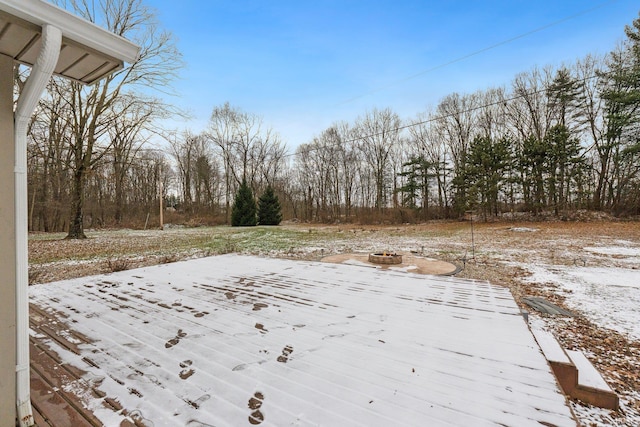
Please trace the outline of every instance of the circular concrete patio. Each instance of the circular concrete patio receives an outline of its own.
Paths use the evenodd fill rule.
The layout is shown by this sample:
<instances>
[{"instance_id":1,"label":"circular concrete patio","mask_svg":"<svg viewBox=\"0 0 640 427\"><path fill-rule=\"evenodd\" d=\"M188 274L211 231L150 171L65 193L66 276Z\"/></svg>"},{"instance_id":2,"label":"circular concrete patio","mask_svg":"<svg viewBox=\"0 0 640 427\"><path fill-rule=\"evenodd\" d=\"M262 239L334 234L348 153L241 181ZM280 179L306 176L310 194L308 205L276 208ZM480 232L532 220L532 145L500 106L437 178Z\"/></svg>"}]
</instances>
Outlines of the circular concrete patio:
<instances>
[{"instance_id":1,"label":"circular concrete patio","mask_svg":"<svg viewBox=\"0 0 640 427\"><path fill-rule=\"evenodd\" d=\"M402 257L402 262L398 264L391 264L387 265L374 263L369 261L369 253L349 253L345 254L330 255L321 259L322 262L336 263L358 265L365 265L385 269L391 269L395 270L421 274L440 275L446 276L450 275L454 275L460 271L460 268L453 264L448 262L409 253L401 253Z\"/></svg>"}]
</instances>

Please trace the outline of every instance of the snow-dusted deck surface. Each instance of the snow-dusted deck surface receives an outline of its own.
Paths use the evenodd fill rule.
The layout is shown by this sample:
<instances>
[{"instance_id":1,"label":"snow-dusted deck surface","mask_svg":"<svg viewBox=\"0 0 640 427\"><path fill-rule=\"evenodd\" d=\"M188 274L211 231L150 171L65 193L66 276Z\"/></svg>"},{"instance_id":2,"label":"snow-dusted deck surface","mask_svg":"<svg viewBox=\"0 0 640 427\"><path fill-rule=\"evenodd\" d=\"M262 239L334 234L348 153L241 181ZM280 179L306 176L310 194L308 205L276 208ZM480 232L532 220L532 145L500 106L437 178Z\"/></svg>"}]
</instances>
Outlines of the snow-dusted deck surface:
<instances>
[{"instance_id":1,"label":"snow-dusted deck surface","mask_svg":"<svg viewBox=\"0 0 640 427\"><path fill-rule=\"evenodd\" d=\"M60 321L91 341L78 344L80 354L73 354L51 339L47 344L66 361L86 371L85 380L107 395L86 394L83 399L106 425L119 425L126 415L104 408L103 399L118 400L130 418L155 426L237 426L259 424L266 426L381 426L502 425L507 426L576 425L552 374L508 290L482 282L377 270L364 267L226 255L31 287L31 302L47 311L66 314Z\"/></svg>"}]
</instances>

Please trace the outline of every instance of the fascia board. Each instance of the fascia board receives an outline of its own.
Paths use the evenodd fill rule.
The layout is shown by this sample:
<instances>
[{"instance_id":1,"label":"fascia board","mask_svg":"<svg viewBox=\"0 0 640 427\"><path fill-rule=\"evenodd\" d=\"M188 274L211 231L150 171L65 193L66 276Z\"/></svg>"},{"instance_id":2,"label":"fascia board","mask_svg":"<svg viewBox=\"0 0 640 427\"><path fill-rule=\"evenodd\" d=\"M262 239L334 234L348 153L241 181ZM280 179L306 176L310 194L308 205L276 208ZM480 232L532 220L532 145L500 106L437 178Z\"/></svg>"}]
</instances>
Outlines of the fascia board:
<instances>
[{"instance_id":1,"label":"fascia board","mask_svg":"<svg viewBox=\"0 0 640 427\"><path fill-rule=\"evenodd\" d=\"M41 27L46 24L60 28L65 38L101 54L129 63L135 62L138 58L140 48L133 43L100 27L50 3L39 0L0 0L0 9L21 19Z\"/></svg>"}]
</instances>

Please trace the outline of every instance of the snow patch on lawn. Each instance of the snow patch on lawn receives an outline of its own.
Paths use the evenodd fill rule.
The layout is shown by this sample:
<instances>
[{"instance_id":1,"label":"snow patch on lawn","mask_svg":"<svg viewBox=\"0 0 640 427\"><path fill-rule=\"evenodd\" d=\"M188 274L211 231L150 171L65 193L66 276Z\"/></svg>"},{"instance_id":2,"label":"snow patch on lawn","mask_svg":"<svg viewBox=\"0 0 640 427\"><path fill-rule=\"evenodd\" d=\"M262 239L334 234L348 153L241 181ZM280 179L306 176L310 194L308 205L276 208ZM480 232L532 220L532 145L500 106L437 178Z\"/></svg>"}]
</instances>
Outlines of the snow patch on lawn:
<instances>
[{"instance_id":1,"label":"snow patch on lawn","mask_svg":"<svg viewBox=\"0 0 640 427\"><path fill-rule=\"evenodd\" d=\"M524 281L532 283L552 284L559 287L562 295L566 297L567 305L574 310L582 314L600 326L618 331L628 335L634 339L640 339L640 274L639 270L605 267L586 267L568 266L523 264L520 266L533 274Z\"/></svg>"},{"instance_id":2,"label":"snow patch on lawn","mask_svg":"<svg viewBox=\"0 0 640 427\"><path fill-rule=\"evenodd\" d=\"M636 416L633 409L624 404L625 400L633 400L637 401L640 397L640 392L637 392L627 397L620 396L620 411L627 415L624 419L614 416L614 412L591 406L582 404L572 401L569 402L575 414L576 414L582 425L592 427L619 427L636 426L640 425L640 417Z\"/></svg>"},{"instance_id":3,"label":"snow patch on lawn","mask_svg":"<svg viewBox=\"0 0 640 427\"><path fill-rule=\"evenodd\" d=\"M605 247L585 247L584 250L590 252L598 254L607 255L619 256L640 257L640 248L624 246L609 246Z\"/></svg>"},{"instance_id":4,"label":"snow patch on lawn","mask_svg":"<svg viewBox=\"0 0 640 427\"><path fill-rule=\"evenodd\" d=\"M522 227L511 227L510 230L514 232L536 232L540 230L538 228Z\"/></svg>"}]
</instances>

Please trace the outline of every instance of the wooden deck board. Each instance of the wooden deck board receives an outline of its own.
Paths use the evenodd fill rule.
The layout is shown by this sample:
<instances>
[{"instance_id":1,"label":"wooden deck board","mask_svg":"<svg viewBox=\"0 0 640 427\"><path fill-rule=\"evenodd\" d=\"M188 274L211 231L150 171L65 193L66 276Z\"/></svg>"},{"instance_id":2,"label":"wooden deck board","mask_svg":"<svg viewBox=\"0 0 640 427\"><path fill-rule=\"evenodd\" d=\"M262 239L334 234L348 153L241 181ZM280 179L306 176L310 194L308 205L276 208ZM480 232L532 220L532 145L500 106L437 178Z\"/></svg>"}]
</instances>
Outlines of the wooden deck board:
<instances>
[{"instance_id":1,"label":"wooden deck board","mask_svg":"<svg viewBox=\"0 0 640 427\"><path fill-rule=\"evenodd\" d=\"M270 425L310 424L343 425L551 425L575 427L575 420L508 289L480 282L444 277L430 277L358 267L230 255L206 258L33 288L32 303L41 309L33 311L37 338L63 361L87 373L68 375L84 379L76 385L87 387L78 395L110 425L181 425L246 425L256 393L268 395L265 414ZM99 404L114 406L113 413L103 414ZM191 366L188 376L182 377L184 366ZM94 399L89 394L99 389L103 392Z\"/></svg>"},{"instance_id":2,"label":"wooden deck board","mask_svg":"<svg viewBox=\"0 0 640 427\"><path fill-rule=\"evenodd\" d=\"M36 420L37 426L49 426L53 427L72 426L86 427L99 426L102 424L92 424L86 419L85 414L78 410L78 406L73 404L68 401L68 395L58 392L57 387L53 387L49 382L49 378L46 378L32 369L31 372L31 394L32 406L40 421Z\"/></svg>"},{"instance_id":3,"label":"wooden deck board","mask_svg":"<svg viewBox=\"0 0 640 427\"><path fill-rule=\"evenodd\" d=\"M64 364L55 352L51 351L46 344L46 340L53 340L62 345L71 351L75 351L74 345L63 338L61 333L70 331L60 331L54 318L41 310L32 308L30 326L38 334L30 337L31 387L31 399L34 418L37 427L65 427L69 426L88 427L97 427L103 425L90 410L86 408L75 394L65 391L65 387L72 384L76 387L85 387L89 391L93 390L91 385L82 380L83 372L74 367Z\"/></svg>"},{"instance_id":4,"label":"wooden deck board","mask_svg":"<svg viewBox=\"0 0 640 427\"><path fill-rule=\"evenodd\" d=\"M32 403L32 408L35 424L36 426L41 427L52 427L52 426Z\"/></svg>"}]
</instances>

